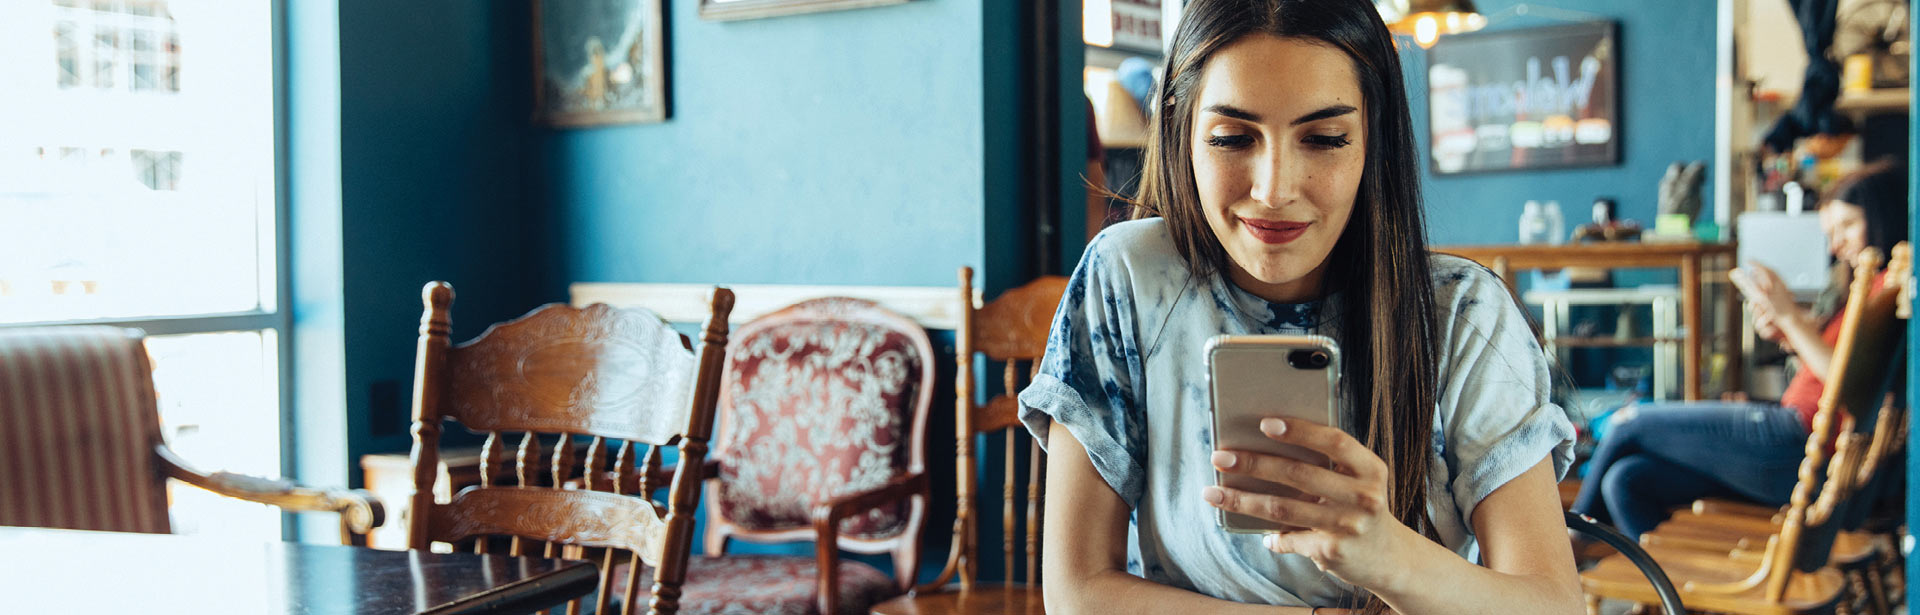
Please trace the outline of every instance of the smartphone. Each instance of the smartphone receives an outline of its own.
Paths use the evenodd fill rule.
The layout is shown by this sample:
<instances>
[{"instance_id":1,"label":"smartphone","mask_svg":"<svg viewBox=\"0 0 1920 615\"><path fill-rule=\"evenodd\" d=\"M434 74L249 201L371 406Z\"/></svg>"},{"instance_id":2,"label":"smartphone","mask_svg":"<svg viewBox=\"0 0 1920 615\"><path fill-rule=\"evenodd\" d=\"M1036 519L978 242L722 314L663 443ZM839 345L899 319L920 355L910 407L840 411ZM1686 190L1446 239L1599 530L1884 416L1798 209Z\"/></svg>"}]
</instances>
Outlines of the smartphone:
<instances>
[{"instance_id":1,"label":"smartphone","mask_svg":"<svg viewBox=\"0 0 1920 615\"><path fill-rule=\"evenodd\" d=\"M1342 427L1338 390L1340 379L1340 355L1337 343L1329 337L1313 335L1224 335L1211 338L1205 346L1215 450L1244 451L1286 457L1322 466L1330 464L1326 457L1312 450L1274 441L1259 430L1261 420L1271 417ZM1264 533L1294 531L1300 528L1223 510L1217 512L1219 527L1233 533ZM1216 472L1217 486L1289 497L1305 497L1289 487L1238 474Z\"/></svg>"},{"instance_id":2,"label":"smartphone","mask_svg":"<svg viewBox=\"0 0 1920 615\"><path fill-rule=\"evenodd\" d=\"M1734 267L1729 272L1729 279L1748 301L1752 301L1764 299L1766 293L1759 289L1747 267Z\"/></svg>"}]
</instances>

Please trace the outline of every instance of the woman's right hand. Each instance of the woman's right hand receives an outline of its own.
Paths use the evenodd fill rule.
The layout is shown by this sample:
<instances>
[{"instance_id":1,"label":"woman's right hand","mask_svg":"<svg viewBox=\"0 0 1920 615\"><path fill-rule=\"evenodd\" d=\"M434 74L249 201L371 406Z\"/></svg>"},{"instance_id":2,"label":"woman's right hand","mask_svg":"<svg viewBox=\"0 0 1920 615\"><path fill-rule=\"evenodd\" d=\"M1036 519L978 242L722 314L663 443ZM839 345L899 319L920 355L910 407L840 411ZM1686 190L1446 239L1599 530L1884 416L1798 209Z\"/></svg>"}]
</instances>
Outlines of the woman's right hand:
<instances>
[{"instance_id":1,"label":"woman's right hand","mask_svg":"<svg viewBox=\"0 0 1920 615\"><path fill-rule=\"evenodd\" d=\"M1771 309L1760 303L1748 303L1753 313L1753 324L1755 332L1760 338L1768 340L1785 347L1788 343L1785 333L1780 327L1777 316Z\"/></svg>"}]
</instances>

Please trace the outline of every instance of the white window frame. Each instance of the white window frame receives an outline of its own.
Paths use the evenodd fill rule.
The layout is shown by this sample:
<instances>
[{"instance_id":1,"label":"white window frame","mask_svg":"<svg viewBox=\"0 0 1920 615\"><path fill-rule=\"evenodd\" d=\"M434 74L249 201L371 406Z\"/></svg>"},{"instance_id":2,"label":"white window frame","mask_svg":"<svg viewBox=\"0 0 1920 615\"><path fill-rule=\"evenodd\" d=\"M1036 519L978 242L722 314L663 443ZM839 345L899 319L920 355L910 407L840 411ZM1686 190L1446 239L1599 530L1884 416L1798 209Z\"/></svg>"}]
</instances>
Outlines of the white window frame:
<instances>
[{"instance_id":1,"label":"white window frame","mask_svg":"<svg viewBox=\"0 0 1920 615\"><path fill-rule=\"evenodd\" d=\"M287 188L287 129L285 0L270 0L270 49L274 55L271 72L272 138L274 190L271 196L271 215L261 215L259 287L262 295L260 308L236 312L159 316L0 323L0 329L57 326L101 325L142 329L148 337L214 333L274 332L277 373L279 476L292 476L295 465L293 406L293 328L291 320L291 272ZM93 37L91 32L78 43L81 49L79 89L94 87L89 70ZM132 89L132 74L130 58L122 57L116 67L115 88ZM281 511L281 539L294 539L292 514ZM163 87L140 95L164 96L171 92ZM156 53L165 59L164 39ZM164 73L155 77L164 85Z\"/></svg>"}]
</instances>

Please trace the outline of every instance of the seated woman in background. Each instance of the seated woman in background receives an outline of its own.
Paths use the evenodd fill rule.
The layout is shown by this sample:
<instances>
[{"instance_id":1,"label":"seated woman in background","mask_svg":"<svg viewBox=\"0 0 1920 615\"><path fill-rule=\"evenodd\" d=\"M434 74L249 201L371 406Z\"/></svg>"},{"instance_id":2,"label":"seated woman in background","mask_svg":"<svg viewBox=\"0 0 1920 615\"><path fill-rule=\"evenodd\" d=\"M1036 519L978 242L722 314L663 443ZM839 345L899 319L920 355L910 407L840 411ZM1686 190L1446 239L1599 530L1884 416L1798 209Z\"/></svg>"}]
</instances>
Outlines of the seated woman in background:
<instances>
[{"instance_id":1,"label":"seated woman in background","mask_svg":"<svg viewBox=\"0 0 1920 615\"><path fill-rule=\"evenodd\" d=\"M1759 294L1747 297L1757 333L1796 353L1801 365L1778 402L1688 402L1632 405L1616 414L1594 452L1584 482L1572 510L1607 521L1635 539L1669 517L1670 511L1705 497L1737 498L1773 506L1786 505L1795 482L1840 327L1840 319L1854 261L1868 246L1889 254L1893 245L1908 238L1907 167L1899 160L1883 160L1866 166L1837 182L1820 208L1819 220L1837 264L1832 283L1814 315L1796 304L1791 292L1774 272L1756 263L1747 265Z\"/></svg>"},{"instance_id":2,"label":"seated woman in background","mask_svg":"<svg viewBox=\"0 0 1920 615\"><path fill-rule=\"evenodd\" d=\"M1186 5L1151 125L1136 219L1106 229L1089 245L1062 298L1037 378L1020 396L1022 421L1048 446L1043 588L1048 613L1335 613L1333 606L1410 615L1461 613L1580 613L1582 603L1555 485L1571 461L1572 429L1563 412L1549 401L1545 356L1502 282L1478 264L1426 251L1415 143L1396 46L1373 5L1365 0L1197 0ZM1331 468L1245 451L1214 449L1204 346L1216 334L1321 334L1339 341L1344 378L1337 392L1354 433L1310 422L1266 418L1259 429L1267 438L1321 452L1334 461ZM1215 522L1222 509L1306 529L1273 535L1228 533ZM1217 486L1215 471L1248 476L1271 488L1241 491Z\"/></svg>"}]
</instances>

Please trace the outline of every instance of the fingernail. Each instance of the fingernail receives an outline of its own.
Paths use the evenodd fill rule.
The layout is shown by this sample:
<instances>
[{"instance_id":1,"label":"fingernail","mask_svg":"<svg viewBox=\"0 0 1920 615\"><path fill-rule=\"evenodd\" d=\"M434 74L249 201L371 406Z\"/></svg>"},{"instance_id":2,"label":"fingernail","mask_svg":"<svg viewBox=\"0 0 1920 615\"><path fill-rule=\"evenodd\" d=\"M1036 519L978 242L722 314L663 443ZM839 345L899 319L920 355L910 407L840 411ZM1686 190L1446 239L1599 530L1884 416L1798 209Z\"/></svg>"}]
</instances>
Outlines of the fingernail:
<instances>
[{"instance_id":1,"label":"fingernail","mask_svg":"<svg viewBox=\"0 0 1920 615\"><path fill-rule=\"evenodd\" d=\"M1210 504L1218 505L1224 502L1224 492L1217 487L1210 486L1203 488L1202 495L1203 499Z\"/></svg>"},{"instance_id":2,"label":"fingernail","mask_svg":"<svg viewBox=\"0 0 1920 615\"><path fill-rule=\"evenodd\" d=\"M1286 430L1286 426L1283 420L1276 418L1268 418L1262 420L1260 426L1263 432L1272 436L1278 436L1284 434Z\"/></svg>"},{"instance_id":3,"label":"fingernail","mask_svg":"<svg viewBox=\"0 0 1920 615\"><path fill-rule=\"evenodd\" d=\"M1271 551L1277 550L1279 546L1279 539L1278 535L1269 534L1264 536L1262 541L1265 548Z\"/></svg>"},{"instance_id":4,"label":"fingernail","mask_svg":"<svg viewBox=\"0 0 1920 615\"><path fill-rule=\"evenodd\" d=\"M1217 467L1223 469L1230 469L1234 467L1237 462L1236 456L1230 452L1220 451L1214 451L1211 456L1211 463Z\"/></svg>"}]
</instances>

